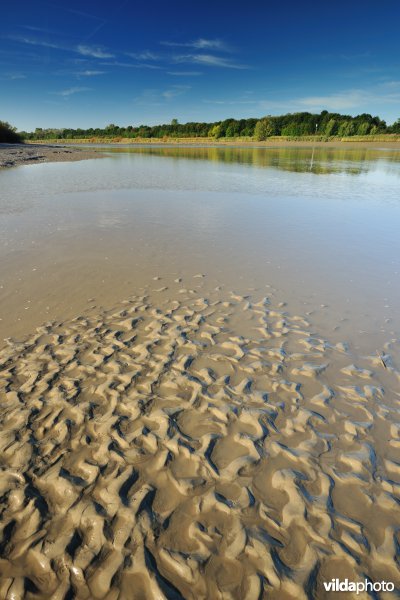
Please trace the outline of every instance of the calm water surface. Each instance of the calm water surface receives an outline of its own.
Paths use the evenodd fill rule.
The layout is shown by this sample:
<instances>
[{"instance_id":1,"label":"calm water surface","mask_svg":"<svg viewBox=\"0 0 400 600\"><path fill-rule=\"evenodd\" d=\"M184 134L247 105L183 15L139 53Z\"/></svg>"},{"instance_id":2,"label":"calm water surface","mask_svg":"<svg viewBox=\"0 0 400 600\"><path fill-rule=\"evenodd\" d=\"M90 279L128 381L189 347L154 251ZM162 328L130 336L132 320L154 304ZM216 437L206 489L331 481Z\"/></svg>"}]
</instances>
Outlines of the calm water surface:
<instances>
[{"instance_id":1,"label":"calm water surface","mask_svg":"<svg viewBox=\"0 0 400 600\"><path fill-rule=\"evenodd\" d=\"M399 335L400 260L400 152L389 150L281 149L144 147L109 149L107 159L26 166L0 172L0 337L22 336L50 317L60 319L80 314L89 305L109 305L123 300L157 276L167 283L181 276L189 288L195 274L204 273L204 288L223 285L242 293L252 288L268 290L295 311L311 312L318 332L332 339L346 339L365 352Z\"/></svg>"}]
</instances>

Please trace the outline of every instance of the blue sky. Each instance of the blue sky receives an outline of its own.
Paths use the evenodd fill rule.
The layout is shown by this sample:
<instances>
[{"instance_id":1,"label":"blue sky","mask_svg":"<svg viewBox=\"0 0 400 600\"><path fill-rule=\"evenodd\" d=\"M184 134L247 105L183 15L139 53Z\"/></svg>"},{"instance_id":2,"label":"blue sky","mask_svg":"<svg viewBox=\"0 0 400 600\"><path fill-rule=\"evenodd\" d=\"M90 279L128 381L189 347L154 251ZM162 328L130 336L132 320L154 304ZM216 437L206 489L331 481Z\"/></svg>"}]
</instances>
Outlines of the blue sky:
<instances>
[{"instance_id":1,"label":"blue sky","mask_svg":"<svg viewBox=\"0 0 400 600\"><path fill-rule=\"evenodd\" d=\"M9 121L20 129L32 130L36 127L101 127L113 122L120 125L156 124L177 118L181 121L208 121L301 111L319 112L324 109L349 114L368 112L392 122L400 117L400 3L396 0L338 0L334 2L242 0L186 1L78 0L21 0L3 5L0 26L0 119Z\"/></svg>"}]
</instances>

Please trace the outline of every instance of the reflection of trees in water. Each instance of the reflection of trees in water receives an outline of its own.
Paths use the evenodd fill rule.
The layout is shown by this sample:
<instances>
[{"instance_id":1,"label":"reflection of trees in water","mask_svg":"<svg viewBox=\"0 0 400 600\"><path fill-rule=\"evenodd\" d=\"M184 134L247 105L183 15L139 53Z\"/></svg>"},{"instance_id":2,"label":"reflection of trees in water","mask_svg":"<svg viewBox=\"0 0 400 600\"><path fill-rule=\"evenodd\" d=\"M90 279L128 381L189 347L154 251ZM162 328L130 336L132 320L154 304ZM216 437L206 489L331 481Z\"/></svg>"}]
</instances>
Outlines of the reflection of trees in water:
<instances>
[{"instance_id":1,"label":"reflection of trees in water","mask_svg":"<svg viewBox=\"0 0 400 600\"><path fill-rule=\"evenodd\" d=\"M344 173L357 175L369 171L371 161L383 160L391 171L389 162L400 162L400 152L385 152L369 149L303 148L254 148L232 147L164 147L157 147L113 148L112 152L126 152L173 158L180 158L252 165L260 168L272 167L291 172L311 172L316 174Z\"/></svg>"}]
</instances>

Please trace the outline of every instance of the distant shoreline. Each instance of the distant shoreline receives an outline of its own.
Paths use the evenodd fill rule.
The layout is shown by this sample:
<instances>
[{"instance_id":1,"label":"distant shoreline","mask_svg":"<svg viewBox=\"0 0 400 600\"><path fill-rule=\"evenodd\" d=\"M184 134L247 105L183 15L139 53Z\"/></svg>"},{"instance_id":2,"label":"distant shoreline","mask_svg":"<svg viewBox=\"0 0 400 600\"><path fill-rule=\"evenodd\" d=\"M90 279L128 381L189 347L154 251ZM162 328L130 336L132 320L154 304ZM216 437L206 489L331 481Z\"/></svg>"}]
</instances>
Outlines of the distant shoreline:
<instances>
[{"instance_id":1,"label":"distant shoreline","mask_svg":"<svg viewBox=\"0 0 400 600\"><path fill-rule=\"evenodd\" d=\"M93 145L100 146L118 145L141 146L149 145L196 146L203 146L222 147L226 146L263 148L300 147L345 148L387 148L400 149L400 136L394 136L398 139L393 139L393 136L369 136L354 136L354 138L331 138L323 141L319 135L315 140L307 136L303 138L284 138L272 137L265 141L259 141L242 138L225 138L217 140L212 138L89 138L73 139L69 140L57 139L26 141L27 145L35 144L40 145L45 144L49 145L76 146L86 145L89 147Z\"/></svg>"}]
</instances>

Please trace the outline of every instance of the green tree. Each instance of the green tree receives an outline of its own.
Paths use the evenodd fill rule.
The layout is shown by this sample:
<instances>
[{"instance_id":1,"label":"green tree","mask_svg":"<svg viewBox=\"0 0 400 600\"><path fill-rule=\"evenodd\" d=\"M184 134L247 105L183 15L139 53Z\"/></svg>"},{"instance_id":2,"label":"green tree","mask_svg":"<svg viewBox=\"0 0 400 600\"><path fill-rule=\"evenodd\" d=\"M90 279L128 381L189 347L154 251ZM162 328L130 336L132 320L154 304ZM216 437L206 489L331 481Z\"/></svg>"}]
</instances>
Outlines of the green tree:
<instances>
[{"instance_id":1,"label":"green tree","mask_svg":"<svg viewBox=\"0 0 400 600\"><path fill-rule=\"evenodd\" d=\"M11 126L8 122L0 121L0 143L22 143L22 138L17 132L15 127Z\"/></svg>"},{"instance_id":2,"label":"green tree","mask_svg":"<svg viewBox=\"0 0 400 600\"><path fill-rule=\"evenodd\" d=\"M301 131L299 125L294 122L290 123L289 123L282 128L281 135L286 136L296 136L301 135Z\"/></svg>"},{"instance_id":3,"label":"green tree","mask_svg":"<svg viewBox=\"0 0 400 600\"><path fill-rule=\"evenodd\" d=\"M258 121L255 126L254 132L254 136L257 141L264 141L275 133L273 124L270 119L266 117Z\"/></svg>"},{"instance_id":4,"label":"green tree","mask_svg":"<svg viewBox=\"0 0 400 600\"><path fill-rule=\"evenodd\" d=\"M351 122L343 120L340 124L337 132L338 136L346 136L350 135L350 128Z\"/></svg>"},{"instance_id":5,"label":"green tree","mask_svg":"<svg viewBox=\"0 0 400 600\"><path fill-rule=\"evenodd\" d=\"M357 129L357 135L366 135L369 133L370 127L371 127L369 122L365 121L364 121L360 123Z\"/></svg>"},{"instance_id":6,"label":"green tree","mask_svg":"<svg viewBox=\"0 0 400 600\"><path fill-rule=\"evenodd\" d=\"M114 124L110 124L106 126L105 131L105 135L109 135L107 136L113 135L117 135L119 130L119 127ZM78 135L77 137L79 137ZM76 132L77 134L77 131Z\"/></svg>"},{"instance_id":7,"label":"green tree","mask_svg":"<svg viewBox=\"0 0 400 600\"><path fill-rule=\"evenodd\" d=\"M334 135L337 130L337 124L336 120L332 118L327 123L324 129L324 133L327 137L328 136Z\"/></svg>"},{"instance_id":8,"label":"green tree","mask_svg":"<svg viewBox=\"0 0 400 600\"><path fill-rule=\"evenodd\" d=\"M391 124L390 129L389 127L391 133L400 133L400 117L392 126Z\"/></svg>"},{"instance_id":9,"label":"green tree","mask_svg":"<svg viewBox=\"0 0 400 600\"><path fill-rule=\"evenodd\" d=\"M222 137L222 129L220 124L214 124L209 131L209 136L217 139L221 137Z\"/></svg>"}]
</instances>

